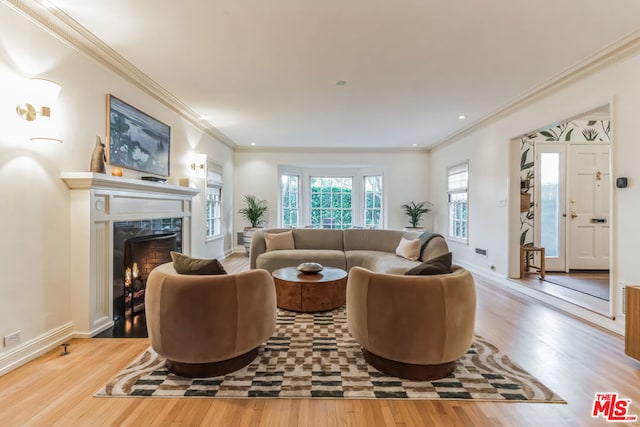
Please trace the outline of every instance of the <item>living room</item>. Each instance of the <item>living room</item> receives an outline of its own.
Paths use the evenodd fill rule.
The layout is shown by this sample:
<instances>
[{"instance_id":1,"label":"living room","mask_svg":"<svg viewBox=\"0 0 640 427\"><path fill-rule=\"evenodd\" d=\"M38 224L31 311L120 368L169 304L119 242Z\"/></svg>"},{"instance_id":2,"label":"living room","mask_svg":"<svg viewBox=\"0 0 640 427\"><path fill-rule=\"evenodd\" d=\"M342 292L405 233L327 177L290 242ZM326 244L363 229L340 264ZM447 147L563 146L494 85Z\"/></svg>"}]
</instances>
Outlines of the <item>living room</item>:
<instances>
[{"instance_id":1,"label":"living room","mask_svg":"<svg viewBox=\"0 0 640 427\"><path fill-rule=\"evenodd\" d=\"M448 241L455 263L465 267L479 279L492 283L491 297L500 300L515 291L535 299L543 311L550 305L578 317L621 336L624 332L620 287L640 282L635 264L636 242L640 229L635 216L640 204L633 174L640 151L636 140L640 98L637 76L640 72L640 11L634 2L626 2L616 11L605 10L619 27L591 49L578 52L573 62L480 115L458 120L463 110L448 118L435 111L417 111L413 117L430 114L449 125L450 132L438 135L432 148L407 135L388 146L372 146L362 139L349 147L331 143L291 146L265 145L258 135L244 135L240 145L225 135L225 127L216 128L167 90L83 28L71 25L56 7L47 8L39 2L3 1L0 7L0 25L3 29L0 69L2 134L0 138L0 189L5 225L2 265L5 277L0 283L0 338L19 333L17 342L0 347L0 376L11 372L70 340L100 332L89 327L80 331L73 315L78 306L76 282L85 278L85 267L76 263L72 239L74 229L72 191L61 177L66 173L88 172L97 136L107 140L107 96L111 94L171 127L169 184L180 185L186 178L194 189L204 190L203 182L190 166L201 155L219 168L222 184L222 238L206 238L206 200L202 191L193 197L189 254L203 258L224 258L245 251L237 243L237 234L247 225L237 212L246 194L254 194L270 203L269 226L278 226L279 177L283 167L374 170L385 178L384 228L401 229L408 222L399 206L411 200L435 203L427 219L429 228L445 235L448 229L447 195L447 169L467 162L469 173L469 236L467 242ZM518 277L519 255L520 143L518 137L582 115L608 105L614 134L611 155L611 177L628 177L628 188L612 189L610 268L612 289L609 313L603 315L531 290L508 279ZM28 80L33 77L56 81L62 88L52 111L62 143L32 143L32 127L15 113L16 105L23 103ZM349 110L349 102L340 99L359 82L338 75L312 95L334 97L341 110ZM638 366L606 351L619 352L622 344L613 344L612 350L602 349L591 359L603 363L610 357L623 366L620 370L638 379ZM370 126L374 134L385 117L381 114L361 123L352 136ZM459 82L461 89L451 97L463 99L477 82ZM124 168L124 179L136 179L145 174ZM163 56L162 46L153 45L149 54L173 62ZM253 83L269 84L278 77L266 74ZM578 326L585 337L592 330L602 333L596 326ZM137 38L134 24L120 35ZM531 56L525 52L512 61L531 61ZM596 22L597 1L587 17ZM478 84L490 70L478 70ZM324 112L315 110L306 113L321 118ZM330 127L326 120L318 120L317 127ZM633 398L637 415L640 395ZM513 85L522 84L514 71ZM345 85L335 85L342 78L348 79ZM106 173L111 178L112 166L107 165ZM486 251L486 256L476 252L477 247ZM62 9L63 2L52 2ZM504 319L517 324L520 320Z\"/></svg>"}]
</instances>

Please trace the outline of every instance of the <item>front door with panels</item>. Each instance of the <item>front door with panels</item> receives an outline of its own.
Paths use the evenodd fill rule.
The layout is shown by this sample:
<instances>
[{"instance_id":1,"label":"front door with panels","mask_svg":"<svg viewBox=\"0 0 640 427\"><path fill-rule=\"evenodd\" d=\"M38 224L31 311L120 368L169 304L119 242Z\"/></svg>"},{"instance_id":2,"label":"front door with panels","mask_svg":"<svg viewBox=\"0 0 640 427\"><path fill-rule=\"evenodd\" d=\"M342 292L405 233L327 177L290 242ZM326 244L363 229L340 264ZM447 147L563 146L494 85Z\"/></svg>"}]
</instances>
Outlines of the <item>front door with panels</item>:
<instances>
[{"instance_id":1,"label":"front door with panels","mask_svg":"<svg viewBox=\"0 0 640 427\"><path fill-rule=\"evenodd\" d=\"M586 144L584 145L570 145L568 149L568 211L568 249L567 269L596 270L608 270L609 266L610 194L609 145L597 144Z\"/></svg>"}]
</instances>

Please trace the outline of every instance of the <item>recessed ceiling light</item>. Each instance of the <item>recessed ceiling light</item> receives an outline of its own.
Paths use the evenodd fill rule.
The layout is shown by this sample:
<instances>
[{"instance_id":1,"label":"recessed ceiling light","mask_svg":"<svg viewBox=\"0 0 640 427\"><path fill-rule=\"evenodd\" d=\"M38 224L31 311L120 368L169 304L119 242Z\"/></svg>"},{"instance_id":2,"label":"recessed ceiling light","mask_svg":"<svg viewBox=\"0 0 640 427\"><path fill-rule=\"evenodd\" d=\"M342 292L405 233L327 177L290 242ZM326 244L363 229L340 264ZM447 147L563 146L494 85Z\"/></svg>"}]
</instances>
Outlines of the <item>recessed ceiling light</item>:
<instances>
[{"instance_id":1,"label":"recessed ceiling light","mask_svg":"<svg viewBox=\"0 0 640 427\"><path fill-rule=\"evenodd\" d=\"M459 115L458 118L459 120L463 120L467 117L464 115Z\"/></svg>"},{"instance_id":2,"label":"recessed ceiling light","mask_svg":"<svg viewBox=\"0 0 640 427\"><path fill-rule=\"evenodd\" d=\"M335 83L335 84L339 86L343 86L347 84L347 82L343 80L340 80Z\"/></svg>"}]
</instances>

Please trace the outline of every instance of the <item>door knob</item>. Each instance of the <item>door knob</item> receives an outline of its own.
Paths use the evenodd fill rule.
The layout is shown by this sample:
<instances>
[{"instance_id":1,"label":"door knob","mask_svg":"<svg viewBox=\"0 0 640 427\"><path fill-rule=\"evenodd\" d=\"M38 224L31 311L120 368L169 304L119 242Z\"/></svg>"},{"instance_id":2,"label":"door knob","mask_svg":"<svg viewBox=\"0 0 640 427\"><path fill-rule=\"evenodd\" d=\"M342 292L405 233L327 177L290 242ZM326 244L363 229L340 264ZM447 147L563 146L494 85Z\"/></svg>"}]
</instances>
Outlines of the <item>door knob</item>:
<instances>
[{"instance_id":1,"label":"door knob","mask_svg":"<svg viewBox=\"0 0 640 427\"><path fill-rule=\"evenodd\" d=\"M575 211L571 211L570 214L571 218L573 219L577 217L578 216L576 212Z\"/></svg>"}]
</instances>

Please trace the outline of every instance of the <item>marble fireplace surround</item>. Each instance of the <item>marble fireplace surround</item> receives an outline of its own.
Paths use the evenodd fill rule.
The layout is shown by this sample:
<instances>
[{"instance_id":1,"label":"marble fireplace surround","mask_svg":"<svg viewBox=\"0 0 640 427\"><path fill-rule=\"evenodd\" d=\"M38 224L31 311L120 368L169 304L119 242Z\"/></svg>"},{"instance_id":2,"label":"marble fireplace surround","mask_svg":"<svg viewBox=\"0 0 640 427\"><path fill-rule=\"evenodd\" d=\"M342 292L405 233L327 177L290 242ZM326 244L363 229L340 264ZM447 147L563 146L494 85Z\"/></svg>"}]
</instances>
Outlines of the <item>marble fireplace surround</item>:
<instances>
[{"instance_id":1,"label":"marble fireplace surround","mask_svg":"<svg viewBox=\"0 0 640 427\"><path fill-rule=\"evenodd\" d=\"M116 177L99 173L83 172L64 172L61 177L70 189L71 259L71 303L74 337L88 338L96 335L113 325L113 222L169 218L182 218L182 251L188 255L191 251L191 232L192 198L200 191L192 188L152 182L139 179Z\"/></svg>"}]
</instances>

